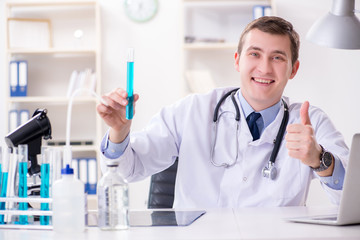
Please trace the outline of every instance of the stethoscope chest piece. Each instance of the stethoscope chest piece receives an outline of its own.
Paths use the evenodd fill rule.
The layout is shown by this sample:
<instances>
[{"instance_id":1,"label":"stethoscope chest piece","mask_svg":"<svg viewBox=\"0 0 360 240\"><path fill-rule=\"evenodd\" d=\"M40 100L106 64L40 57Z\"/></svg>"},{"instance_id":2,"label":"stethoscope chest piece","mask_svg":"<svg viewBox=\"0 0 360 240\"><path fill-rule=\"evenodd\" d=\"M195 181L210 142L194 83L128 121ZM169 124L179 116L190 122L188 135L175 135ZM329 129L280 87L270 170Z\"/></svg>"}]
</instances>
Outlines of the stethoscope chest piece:
<instances>
[{"instance_id":1,"label":"stethoscope chest piece","mask_svg":"<svg viewBox=\"0 0 360 240\"><path fill-rule=\"evenodd\" d=\"M273 162L269 161L267 165L267 166L264 167L262 171L263 177L268 178L272 179L270 180L275 180L277 176L277 171L276 167L275 167Z\"/></svg>"}]
</instances>

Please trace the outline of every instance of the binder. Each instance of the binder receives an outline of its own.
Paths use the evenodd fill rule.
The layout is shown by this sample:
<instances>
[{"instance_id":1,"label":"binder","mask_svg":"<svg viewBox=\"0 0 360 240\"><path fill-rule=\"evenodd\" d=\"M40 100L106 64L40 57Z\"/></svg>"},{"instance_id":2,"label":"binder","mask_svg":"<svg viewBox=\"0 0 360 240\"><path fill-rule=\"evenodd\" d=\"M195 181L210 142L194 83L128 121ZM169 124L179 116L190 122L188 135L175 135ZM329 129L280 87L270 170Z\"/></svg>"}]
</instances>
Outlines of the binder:
<instances>
[{"instance_id":1,"label":"binder","mask_svg":"<svg viewBox=\"0 0 360 240\"><path fill-rule=\"evenodd\" d=\"M96 195L97 179L97 165L96 158L88 158L87 163L88 161L88 194Z\"/></svg>"},{"instance_id":2,"label":"binder","mask_svg":"<svg viewBox=\"0 0 360 240\"><path fill-rule=\"evenodd\" d=\"M10 96L16 96L17 92L18 78L18 63L15 61L11 61L9 65L9 78L10 92Z\"/></svg>"},{"instance_id":3,"label":"binder","mask_svg":"<svg viewBox=\"0 0 360 240\"><path fill-rule=\"evenodd\" d=\"M88 190L88 172L87 160L86 158L82 158L78 160L79 164L79 179L84 183L85 187L85 191L87 194Z\"/></svg>"},{"instance_id":4,"label":"binder","mask_svg":"<svg viewBox=\"0 0 360 240\"><path fill-rule=\"evenodd\" d=\"M9 113L8 118L9 116L8 127L8 131L11 132L17 128L19 124L18 119L19 119L18 116L18 112L15 108L14 110L10 110Z\"/></svg>"},{"instance_id":5,"label":"binder","mask_svg":"<svg viewBox=\"0 0 360 240\"><path fill-rule=\"evenodd\" d=\"M9 132L11 132L21 125L27 122L30 118L29 110L25 109L17 110L18 109L14 109L9 111L9 124L8 128Z\"/></svg>"},{"instance_id":6,"label":"binder","mask_svg":"<svg viewBox=\"0 0 360 240\"><path fill-rule=\"evenodd\" d=\"M74 70L71 74L69 82L69 84L67 92L67 97L71 97L74 92L79 89L88 89L92 91L95 91L96 87L96 74L92 69L88 68L86 68L86 69L82 71L78 71ZM88 96L90 92L81 92L80 95L83 96Z\"/></svg>"},{"instance_id":7,"label":"binder","mask_svg":"<svg viewBox=\"0 0 360 240\"><path fill-rule=\"evenodd\" d=\"M78 159L72 159L71 164L71 168L73 168L74 173L74 177L78 179L79 179L79 166Z\"/></svg>"},{"instance_id":8,"label":"binder","mask_svg":"<svg viewBox=\"0 0 360 240\"><path fill-rule=\"evenodd\" d=\"M11 97L26 96L27 96L28 72L28 65L27 61L21 60L19 61L10 61L9 66L9 71L10 95Z\"/></svg>"},{"instance_id":9,"label":"binder","mask_svg":"<svg viewBox=\"0 0 360 240\"><path fill-rule=\"evenodd\" d=\"M27 96L27 86L28 78L27 80L28 66L27 61L19 61L18 64L19 73L18 78L19 92L19 96Z\"/></svg>"},{"instance_id":10,"label":"binder","mask_svg":"<svg viewBox=\"0 0 360 240\"><path fill-rule=\"evenodd\" d=\"M75 70L74 70L71 75L70 77L68 89L67 93L67 97L71 97L72 93L75 91L76 81L78 77L78 72Z\"/></svg>"},{"instance_id":11,"label":"binder","mask_svg":"<svg viewBox=\"0 0 360 240\"><path fill-rule=\"evenodd\" d=\"M265 16L270 16L272 15L272 11L271 6L267 5L257 5L253 6L253 19L255 19Z\"/></svg>"},{"instance_id":12,"label":"binder","mask_svg":"<svg viewBox=\"0 0 360 240\"><path fill-rule=\"evenodd\" d=\"M264 6L264 16L272 16L272 10L271 6Z\"/></svg>"},{"instance_id":13,"label":"binder","mask_svg":"<svg viewBox=\"0 0 360 240\"><path fill-rule=\"evenodd\" d=\"M19 121L19 126L24 124L25 123L30 119L30 115L29 110L23 109L19 111L19 118L18 123Z\"/></svg>"}]
</instances>

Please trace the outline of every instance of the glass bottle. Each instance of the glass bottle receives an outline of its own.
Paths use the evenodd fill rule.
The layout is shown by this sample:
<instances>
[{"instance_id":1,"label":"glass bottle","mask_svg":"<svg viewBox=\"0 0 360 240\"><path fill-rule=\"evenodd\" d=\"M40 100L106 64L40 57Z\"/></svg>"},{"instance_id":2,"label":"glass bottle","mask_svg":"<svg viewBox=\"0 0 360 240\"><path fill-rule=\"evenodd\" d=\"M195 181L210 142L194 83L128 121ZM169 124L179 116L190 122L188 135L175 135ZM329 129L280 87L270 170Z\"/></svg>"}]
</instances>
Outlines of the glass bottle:
<instances>
[{"instance_id":1,"label":"glass bottle","mask_svg":"<svg viewBox=\"0 0 360 240\"><path fill-rule=\"evenodd\" d=\"M121 176L117 171L118 163L110 162L112 163L107 163L107 170L98 183L97 189L98 199L98 225L100 229L105 230L121 230L129 228L128 213L128 206L129 202L128 197L128 184Z\"/></svg>"}]
</instances>

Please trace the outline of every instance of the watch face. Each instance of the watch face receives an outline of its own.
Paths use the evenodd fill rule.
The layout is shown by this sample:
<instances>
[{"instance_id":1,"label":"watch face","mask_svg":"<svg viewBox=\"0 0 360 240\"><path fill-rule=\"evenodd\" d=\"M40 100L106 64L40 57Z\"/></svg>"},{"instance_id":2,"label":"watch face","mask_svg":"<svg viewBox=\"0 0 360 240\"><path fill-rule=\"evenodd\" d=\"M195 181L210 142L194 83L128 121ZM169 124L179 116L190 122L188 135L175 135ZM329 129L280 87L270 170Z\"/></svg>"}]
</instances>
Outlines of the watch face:
<instances>
[{"instance_id":1,"label":"watch face","mask_svg":"<svg viewBox=\"0 0 360 240\"><path fill-rule=\"evenodd\" d=\"M139 22L144 22L149 20L153 18L155 15L158 9L158 0L125 0L124 6L127 16L134 21Z\"/></svg>"},{"instance_id":2,"label":"watch face","mask_svg":"<svg viewBox=\"0 0 360 240\"><path fill-rule=\"evenodd\" d=\"M333 161L332 156L333 155L329 152L325 152L323 156L323 161L324 165L328 167L332 164L332 159Z\"/></svg>"}]
</instances>

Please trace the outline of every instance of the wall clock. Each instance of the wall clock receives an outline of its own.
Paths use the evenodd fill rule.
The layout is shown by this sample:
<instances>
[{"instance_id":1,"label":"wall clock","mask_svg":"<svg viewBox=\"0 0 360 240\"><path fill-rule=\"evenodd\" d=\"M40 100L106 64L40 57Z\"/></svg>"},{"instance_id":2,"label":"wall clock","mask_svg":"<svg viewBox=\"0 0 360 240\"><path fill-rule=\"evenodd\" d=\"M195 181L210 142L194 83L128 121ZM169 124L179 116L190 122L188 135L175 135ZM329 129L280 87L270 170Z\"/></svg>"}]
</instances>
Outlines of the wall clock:
<instances>
[{"instance_id":1,"label":"wall clock","mask_svg":"<svg viewBox=\"0 0 360 240\"><path fill-rule=\"evenodd\" d=\"M153 18L156 14L158 10L158 4L159 6L158 0L125 0L124 4L124 8L127 16L132 20L138 22L144 22L148 21Z\"/></svg>"}]
</instances>

